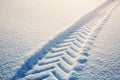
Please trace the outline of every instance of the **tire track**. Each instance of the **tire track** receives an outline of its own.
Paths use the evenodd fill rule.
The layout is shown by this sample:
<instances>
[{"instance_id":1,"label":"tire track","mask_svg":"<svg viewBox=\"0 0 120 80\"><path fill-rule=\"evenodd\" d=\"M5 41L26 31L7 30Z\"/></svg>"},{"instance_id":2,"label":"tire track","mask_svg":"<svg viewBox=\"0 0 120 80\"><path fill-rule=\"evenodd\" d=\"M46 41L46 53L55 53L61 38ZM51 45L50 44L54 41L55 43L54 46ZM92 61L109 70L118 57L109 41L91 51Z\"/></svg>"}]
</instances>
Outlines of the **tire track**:
<instances>
[{"instance_id":1,"label":"tire track","mask_svg":"<svg viewBox=\"0 0 120 80\"><path fill-rule=\"evenodd\" d=\"M71 79L69 80L74 80L74 78L70 76L75 72L73 71L79 71L83 69L85 62L86 64L88 60L88 56L90 56L89 51L92 49L94 41L98 35L102 28L109 18L111 14L113 9L115 9L115 8L118 3L117 1L116 1L112 3L108 3L106 7L105 5L103 8L103 4L101 9L101 6L92 12L91 12L84 17L83 20L78 23L74 24L72 27L62 34L57 36L59 37L55 39L48 45L45 45L45 48L44 48L34 56L33 55L18 72L13 78L12 80L50 80L66 80ZM83 66L80 68L76 67L77 63ZM40 54L45 54L42 56L40 56ZM30 68L29 66L30 63ZM38 57L39 56L41 57Z\"/></svg>"}]
</instances>

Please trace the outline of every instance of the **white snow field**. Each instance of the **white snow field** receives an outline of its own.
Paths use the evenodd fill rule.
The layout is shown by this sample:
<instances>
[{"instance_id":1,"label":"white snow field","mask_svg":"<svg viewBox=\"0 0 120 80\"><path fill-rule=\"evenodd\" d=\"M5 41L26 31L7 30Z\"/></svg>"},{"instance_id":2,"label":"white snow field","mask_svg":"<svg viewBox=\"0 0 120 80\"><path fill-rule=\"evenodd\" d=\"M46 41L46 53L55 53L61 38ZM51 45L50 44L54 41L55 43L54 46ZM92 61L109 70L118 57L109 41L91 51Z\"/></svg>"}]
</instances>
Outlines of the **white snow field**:
<instances>
[{"instance_id":1,"label":"white snow field","mask_svg":"<svg viewBox=\"0 0 120 80\"><path fill-rule=\"evenodd\" d=\"M120 30L119 26L120 26L119 22L120 18L120 0L109 0L105 1L99 0L89 0L91 1L86 0L82 1L76 0L60 0L62 1L53 0L52 1L42 0L28 1L30 0L22 1L24 0L17 1L13 0L9 1L5 0L0 2L0 31L0 80L119 80L120 78L120 54L119 56L120 50L120 34L119 30ZM74 22L77 20L76 24Z\"/></svg>"},{"instance_id":2,"label":"white snow field","mask_svg":"<svg viewBox=\"0 0 120 80\"><path fill-rule=\"evenodd\" d=\"M72 74L71 79L72 80L120 80L120 6L118 7L116 8L118 9L113 9L111 14L110 12L110 16L112 16L107 20L107 23L106 20L105 21L106 23L103 25L101 25L102 29L99 35L97 35L97 37L92 47L91 51L88 52L89 56L90 57L86 58L88 62L84 64L80 64L76 65L75 70Z\"/></svg>"},{"instance_id":3,"label":"white snow field","mask_svg":"<svg viewBox=\"0 0 120 80\"><path fill-rule=\"evenodd\" d=\"M17 69L19 69L28 57L26 56L30 56L32 53L34 56L35 52L33 51L38 51L44 44L61 32L69 27L80 18L85 14L92 10L96 7L104 2L104 0L89 0L91 1L86 0L82 1L76 0L0 0L0 80L8 80L13 76L15 75Z\"/></svg>"},{"instance_id":4,"label":"white snow field","mask_svg":"<svg viewBox=\"0 0 120 80\"><path fill-rule=\"evenodd\" d=\"M32 55L30 54L35 54L35 49L36 51L38 50L47 42L61 32L69 27L80 18L85 14L92 10L96 7L104 2L104 0L92 0L90 1L86 0L82 1L76 0L0 0L0 80L9 80L15 74L17 69L19 69L28 57L26 57Z\"/></svg>"}]
</instances>

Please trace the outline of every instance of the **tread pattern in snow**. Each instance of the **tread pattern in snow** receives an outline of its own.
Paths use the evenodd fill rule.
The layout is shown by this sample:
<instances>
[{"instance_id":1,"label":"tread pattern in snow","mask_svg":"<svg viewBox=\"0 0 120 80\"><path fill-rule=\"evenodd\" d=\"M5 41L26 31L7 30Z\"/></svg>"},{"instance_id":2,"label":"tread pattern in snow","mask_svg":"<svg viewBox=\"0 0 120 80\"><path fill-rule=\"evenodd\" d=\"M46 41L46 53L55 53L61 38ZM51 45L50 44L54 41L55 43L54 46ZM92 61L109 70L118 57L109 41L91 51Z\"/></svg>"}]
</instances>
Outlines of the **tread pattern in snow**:
<instances>
[{"instance_id":1,"label":"tread pattern in snow","mask_svg":"<svg viewBox=\"0 0 120 80\"><path fill-rule=\"evenodd\" d=\"M98 12L94 12L96 11L95 9L93 14L92 12L92 18L91 15L88 17L86 18L90 19L88 22L83 25L79 25L76 23L73 27L76 27L71 30L69 30L65 33L64 34L66 35L62 35L60 39L59 37L59 40L54 41L51 43L55 45L46 46L50 49L44 50L41 51L45 53L45 56L39 57L41 58L36 58L37 63L34 63L35 56L31 59L30 60L34 61L32 62L28 60L28 62L34 66L28 70L22 68L25 68L26 67L21 68L22 70L26 70L26 72L22 71L24 72L24 75L19 73L19 77L17 74L13 79L24 80L60 80L68 80L70 76L74 71L75 70L79 70L74 67L78 64L80 64L84 66L85 62L86 64L88 60L88 56L90 56L90 55L89 51L94 47L93 43L96 38L101 30L104 24L106 23L110 16L113 10L114 9L115 9L117 2L115 4L111 3L99 11ZM25 66L27 66L27 63L25 63ZM82 68L78 69L81 70L82 70ZM41 55L39 54L40 55L35 55L37 56ZM70 79L72 79L71 77ZM76 25L77 24L77 27Z\"/></svg>"}]
</instances>

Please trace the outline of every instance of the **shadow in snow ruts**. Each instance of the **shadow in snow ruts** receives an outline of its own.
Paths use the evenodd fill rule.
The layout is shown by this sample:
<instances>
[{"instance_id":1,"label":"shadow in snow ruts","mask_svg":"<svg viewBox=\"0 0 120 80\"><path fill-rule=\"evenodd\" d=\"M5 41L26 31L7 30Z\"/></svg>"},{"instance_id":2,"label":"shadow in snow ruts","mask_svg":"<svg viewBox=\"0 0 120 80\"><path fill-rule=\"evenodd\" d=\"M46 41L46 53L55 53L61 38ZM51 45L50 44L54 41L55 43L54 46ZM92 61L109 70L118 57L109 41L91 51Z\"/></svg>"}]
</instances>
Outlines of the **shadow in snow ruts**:
<instances>
[{"instance_id":1,"label":"shadow in snow ruts","mask_svg":"<svg viewBox=\"0 0 120 80\"><path fill-rule=\"evenodd\" d=\"M95 25L95 23L91 23L88 27L85 27L85 30L82 34L81 31L77 31L79 30L80 27L80 29L84 28L84 24L85 25L94 19L102 9L104 9L107 5L111 3L111 1L107 1L94 10L90 12L85 15L79 20L69 28L65 31L64 31L52 40L45 44L43 48L42 48L36 52L35 53L35 54L25 61L25 62L22 66L17 72L16 75L10 80L17 80L21 78L24 78L25 77L27 72L31 70L38 62L39 61L43 58L44 58L47 53L50 52L54 54L65 51L65 55L66 55L66 53L68 58L65 57L67 56L62 56L62 59L61 60L65 62L63 63L56 63L57 67L61 69L62 69L63 72L68 73L71 71L65 67L64 66L63 64L70 65L74 64L72 63L74 62L70 61L71 58L75 58L76 56L72 53L74 52L76 54L80 53L79 53L79 49L77 48L81 48L81 45L78 45L78 44L74 42L72 46L67 44L68 43L69 43L76 40L77 41L81 44L84 44L84 41L83 42L81 41L82 39L85 40L88 37L84 37L89 35L88 34L91 32L89 30L91 29L92 31L92 25ZM55 60L47 62L39 63L39 66L46 65L52 63L58 62L60 60ZM45 71L49 69L51 69L55 67L53 66L54 67L49 66L51 67L48 66L47 68L36 71L35 71L31 74L34 74ZM84 49L85 52L81 53L82 55L88 57L90 54L87 52L91 49L89 47ZM57 74L60 74L58 73L54 70L52 72L52 73L57 79L62 80L61 76ZM40 80L46 78L47 78L50 76L46 74L46 75L39 77L38 77L33 80ZM82 64L84 64L89 60L85 59L78 59L78 62ZM49 59L57 57L62 55L62 52L61 54L57 54L55 57L55 55L46 57L46 59ZM66 45L70 47L69 48L71 51L71 53L68 49L68 48L63 48L63 49L60 47L65 47ZM55 50L51 48L56 48L57 45L57 48L61 48L57 50ZM78 69L75 70L81 70L84 68L82 67ZM80 35L75 33L76 32L78 32L76 31L80 32ZM75 35L79 36L79 37L78 39ZM73 39L72 41L70 40L69 42L69 39ZM71 78L70 78L70 80L75 80ZM64 41L66 40L68 39L68 41ZM70 58L69 60L67 59ZM101 15L100 17L102 17ZM98 18L99 20L99 17ZM88 33L85 33L86 32Z\"/></svg>"}]
</instances>

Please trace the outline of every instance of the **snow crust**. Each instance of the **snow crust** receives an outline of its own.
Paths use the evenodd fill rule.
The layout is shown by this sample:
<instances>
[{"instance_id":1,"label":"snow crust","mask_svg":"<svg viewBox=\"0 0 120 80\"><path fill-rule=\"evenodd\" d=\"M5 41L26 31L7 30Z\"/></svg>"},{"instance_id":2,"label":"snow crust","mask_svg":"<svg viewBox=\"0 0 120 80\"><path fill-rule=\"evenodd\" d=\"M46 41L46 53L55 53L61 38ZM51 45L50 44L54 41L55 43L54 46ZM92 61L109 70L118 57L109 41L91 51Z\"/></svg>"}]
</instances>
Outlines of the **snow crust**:
<instances>
[{"instance_id":1,"label":"snow crust","mask_svg":"<svg viewBox=\"0 0 120 80\"><path fill-rule=\"evenodd\" d=\"M93 48L90 52L89 51L90 55L88 59L88 61L84 66L82 65L78 65L77 68L76 72L72 74L73 78L73 79L78 80L108 80L119 80L120 78L120 30L119 32L120 28L120 23L119 25L120 21L120 7L119 7L114 11L113 11L112 15L104 26L102 30L98 36L94 44L95 48L94 46Z\"/></svg>"},{"instance_id":2,"label":"snow crust","mask_svg":"<svg viewBox=\"0 0 120 80\"><path fill-rule=\"evenodd\" d=\"M84 15L84 14L89 12L99 5L105 1L106 0L92 0L90 1L86 0L82 1L78 0L63 0L59 1L53 0L52 1L46 0L24 0L17 1L15 0L10 1L6 0L3 0L5 1L0 1L0 79L4 80L8 80L12 77L25 61L28 58L33 55L38 50L51 40L56 36L67 29L75 22ZM118 64L120 63L118 59L119 59L119 44L118 44L120 40L119 31L119 23L119 7L114 13L114 14L108 22L103 30L100 35L100 40L101 41L94 43L100 47L96 47L89 53L91 53L90 58L86 67L82 66L78 68L83 69L83 70L82 74L77 73L74 75L84 80L88 79L95 80L99 80L108 78L110 79L112 75L111 74L108 70L112 69L112 71L116 71L117 70L118 72L113 73L114 77L111 78L114 79L119 79L119 70L120 70ZM98 59L98 56L100 56L100 61L104 62L102 63L103 65L101 69L99 66L101 64ZM92 75L88 75L95 69L97 70L95 71L94 71ZM104 65L105 66L107 65L104 70L103 70ZM109 56L109 57L109 58L105 57L105 56ZM118 21L113 22L115 21L113 20L118 20ZM111 32L110 34L105 34L108 33ZM101 52L103 50L106 52ZM111 53L116 53L114 55ZM108 55L110 54L113 56ZM82 61L85 62L86 60ZM104 71L107 73L102 72ZM83 76L86 75L86 77ZM102 54L104 55L99 55Z\"/></svg>"}]
</instances>

